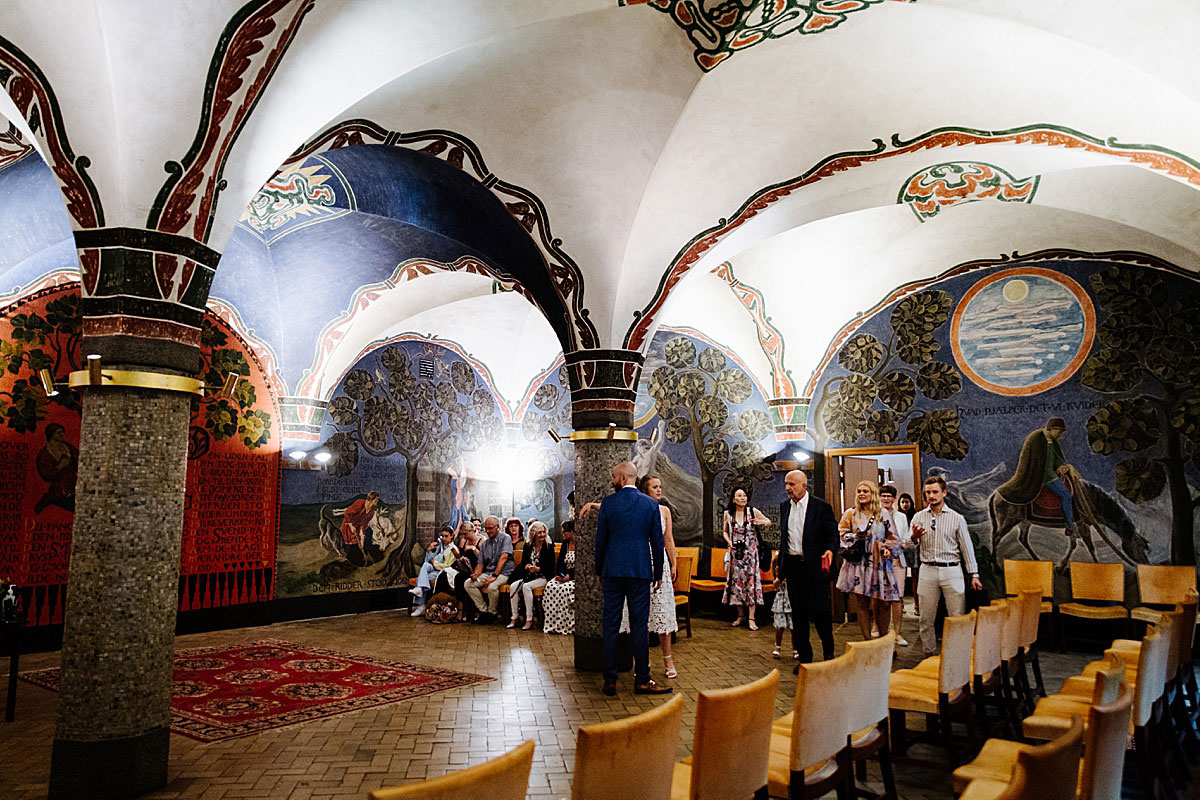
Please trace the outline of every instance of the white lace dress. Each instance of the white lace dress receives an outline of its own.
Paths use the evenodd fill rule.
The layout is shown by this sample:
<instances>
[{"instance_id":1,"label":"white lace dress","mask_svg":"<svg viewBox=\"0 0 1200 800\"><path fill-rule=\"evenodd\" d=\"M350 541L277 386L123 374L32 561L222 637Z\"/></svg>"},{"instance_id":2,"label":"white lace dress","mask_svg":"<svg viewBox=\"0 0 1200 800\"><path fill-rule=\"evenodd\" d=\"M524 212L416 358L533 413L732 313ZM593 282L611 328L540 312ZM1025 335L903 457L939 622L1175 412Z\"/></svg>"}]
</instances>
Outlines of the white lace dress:
<instances>
[{"instance_id":1,"label":"white lace dress","mask_svg":"<svg viewBox=\"0 0 1200 800\"><path fill-rule=\"evenodd\" d=\"M647 630L652 633L666 634L678 631L678 624L673 585L671 578L669 561L664 552L663 571L658 591L650 590L650 609ZM626 603L622 614L621 633L629 632L629 611ZM659 507L664 531L666 527L666 507Z\"/></svg>"}]
</instances>

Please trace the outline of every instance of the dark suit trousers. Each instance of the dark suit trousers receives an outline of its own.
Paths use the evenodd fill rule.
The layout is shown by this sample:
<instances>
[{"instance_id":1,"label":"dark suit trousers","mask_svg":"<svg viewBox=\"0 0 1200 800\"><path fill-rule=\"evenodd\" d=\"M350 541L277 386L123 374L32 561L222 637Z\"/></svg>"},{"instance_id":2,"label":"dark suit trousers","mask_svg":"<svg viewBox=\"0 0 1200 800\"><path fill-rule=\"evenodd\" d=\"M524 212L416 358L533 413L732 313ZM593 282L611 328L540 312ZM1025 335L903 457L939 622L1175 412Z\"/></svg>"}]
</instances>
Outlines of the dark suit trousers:
<instances>
[{"instance_id":1,"label":"dark suit trousers","mask_svg":"<svg viewBox=\"0 0 1200 800\"><path fill-rule=\"evenodd\" d=\"M650 581L646 579L615 577L603 577L602 581L603 593L602 629L603 643L603 675L606 683L615 683L617 679L617 642L624 604L628 602L629 609L631 645L634 663L634 684L644 684L650 680L647 630L650 604Z\"/></svg>"},{"instance_id":2,"label":"dark suit trousers","mask_svg":"<svg viewBox=\"0 0 1200 800\"><path fill-rule=\"evenodd\" d=\"M818 570L807 569L805 560L797 556L787 555L783 562L783 574L787 584L789 601L791 605L793 626L792 633L793 647L798 653L802 663L811 663L813 659L809 630L810 622L816 630L822 645L824 660L834 658L834 646L830 592L830 580Z\"/></svg>"}]
</instances>

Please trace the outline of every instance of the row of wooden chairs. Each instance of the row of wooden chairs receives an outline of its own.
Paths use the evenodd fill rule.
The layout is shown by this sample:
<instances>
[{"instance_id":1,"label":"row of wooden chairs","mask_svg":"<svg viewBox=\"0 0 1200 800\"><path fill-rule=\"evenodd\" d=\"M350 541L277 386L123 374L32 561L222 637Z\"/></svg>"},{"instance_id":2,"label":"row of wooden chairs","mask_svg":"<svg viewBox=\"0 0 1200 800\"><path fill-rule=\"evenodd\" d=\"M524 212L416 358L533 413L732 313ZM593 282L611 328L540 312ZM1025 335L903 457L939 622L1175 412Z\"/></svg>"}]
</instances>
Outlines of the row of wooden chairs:
<instances>
[{"instance_id":1,"label":"row of wooden chairs","mask_svg":"<svg viewBox=\"0 0 1200 800\"><path fill-rule=\"evenodd\" d=\"M1063 617L1117 622L1131 634L1135 620L1152 624L1163 611L1169 610L1184 599L1187 591L1197 589L1197 572L1192 566L1137 565L1138 604L1131 608L1126 604L1125 567L1119 563L1072 562L1070 566L1071 600L1061 603L1054 603L1054 565L1048 561L1030 561L1009 559L1004 561L1004 569L1006 593L1011 597L1027 590L1037 590L1042 598L1042 612L1051 614L1055 634L1060 646L1065 647L1067 630Z\"/></svg>"},{"instance_id":2,"label":"row of wooden chairs","mask_svg":"<svg viewBox=\"0 0 1200 800\"><path fill-rule=\"evenodd\" d=\"M1120 797L1126 750L1132 741L1136 765L1146 796L1155 800L1173 797L1176 785L1186 789L1184 743L1194 747L1197 709L1190 653L1195 632L1197 596L1191 589L1183 602L1158 617L1156 625L1142 641L1116 640L1103 658L1086 666L1081 675L1067 679L1059 691L1040 701L1022 724L1023 736L1033 740L1052 740L1052 746L1037 747L1010 740L990 739L974 761L954 771L955 788L966 798L1078 798L1082 800L1116 800ZM1067 764L1054 759L1069 759L1068 752L1082 746L1083 758ZM1076 780L1065 781L1062 776L1069 775Z\"/></svg>"}]
</instances>

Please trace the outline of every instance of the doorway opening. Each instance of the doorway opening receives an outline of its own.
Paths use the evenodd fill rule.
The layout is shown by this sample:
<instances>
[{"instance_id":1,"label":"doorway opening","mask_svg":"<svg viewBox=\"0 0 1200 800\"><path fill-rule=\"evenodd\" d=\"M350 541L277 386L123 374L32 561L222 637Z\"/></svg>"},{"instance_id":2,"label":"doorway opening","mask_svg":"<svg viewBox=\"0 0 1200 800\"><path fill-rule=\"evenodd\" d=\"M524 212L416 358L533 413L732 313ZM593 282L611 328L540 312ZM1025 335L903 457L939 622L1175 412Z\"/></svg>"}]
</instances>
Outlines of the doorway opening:
<instances>
[{"instance_id":1,"label":"doorway opening","mask_svg":"<svg viewBox=\"0 0 1200 800\"><path fill-rule=\"evenodd\" d=\"M898 494L906 493L913 497L915 506L919 508L923 506L921 493L916 490L920 482L919 446L911 444L903 445L825 449L825 460L826 498L834 507L839 517L844 510L852 505L855 487L862 480L872 481L881 487L891 485L896 487Z\"/></svg>"}]
</instances>

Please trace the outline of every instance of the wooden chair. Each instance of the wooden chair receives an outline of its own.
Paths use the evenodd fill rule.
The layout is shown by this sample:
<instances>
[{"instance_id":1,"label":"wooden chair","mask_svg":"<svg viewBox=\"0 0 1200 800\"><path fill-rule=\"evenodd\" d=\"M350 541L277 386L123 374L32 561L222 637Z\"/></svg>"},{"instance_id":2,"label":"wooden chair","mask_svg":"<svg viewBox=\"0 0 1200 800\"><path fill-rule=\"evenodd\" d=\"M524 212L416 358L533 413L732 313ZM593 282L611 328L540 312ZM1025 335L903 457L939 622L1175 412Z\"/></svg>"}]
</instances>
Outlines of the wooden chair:
<instances>
[{"instance_id":1,"label":"wooden chair","mask_svg":"<svg viewBox=\"0 0 1200 800\"><path fill-rule=\"evenodd\" d=\"M1041 600L1040 613L1052 613L1054 588L1053 573L1053 563L1049 561L1031 561L1012 559L1007 559L1003 561L1006 597L1017 598L1022 591L1037 590Z\"/></svg>"},{"instance_id":2,"label":"wooden chair","mask_svg":"<svg viewBox=\"0 0 1200 800\"><path fill-rule=\"evenodd\" d=\"M1005 610L1001 632L1000 655L1000 671L1001 689L1010 726L1015 735L1018 728L1020 718L1031 712L1034 704L1028 685L1023 686L1018 677L1018 670L1022 669L1020 657L1020 630L1022 609L1020 597L1006 600L993 601L993 605L1003 604Z\"/></svg>"},{"instance_id":3,"label":"wooden chair","mask_svg":"<svg viewBox=\"0 0 1200 800\"><path fill-rule=\"evenodd\" d=\"M1137 570L1140 604L1129 613L1133 619L1152 624L1156 623L1159 614L1186 600L1188 590L1197 591L1196 568L1188 566L1162 566L1138 565Z\"/></svg>"},{"instance_id":4,"label":"wooden chair","mask_svg":"<svg viewBox=\"0 0 1200 800\"><path fill-rule=\"evenodd\" d=\"M676 550L677 563L680 558L687 557L691 559L691 568L690 577L694 578L697 577L700 560L700 547L678 547L677 545Z\"/></svg>"},{"instance_id":5,"label":"wooden chair","mask_svg":"<svg viewBox=\"0 0 1200 800\"><path fill-rule=\"evenodd\" d=\"M767 793L769 747L779 678L778 670L772 670L767 676L751 683L723 690L701 691L698 695L692 757L675 765L671 793L672 800L743 800L752 796L757 800L765 800Z\"/></svg>"},{"instance_id":6,"label":"wooden chair","mask_svg":"<svg viewBox=\"0 0 1200 800\"><path fill-rule=\"evenodd\" d=\"M1058 605L1059 640L1065 649L1067 643L1064 617L1098 620L1120 620L1124 629L1128 630L1129 612L1125 605L1124 582L1124 565L1120 563L1104 563L1072 562L1070 566L1072 601Z\"/></svg>"},{"instance_id":7,"label":"wooden chair","mask_svg":"<svg viewBox=\"0 0 1200 800\"><path fill-rule=\"evenodd\" d=\"M1035 746L1020 746L1011 763L1010 776L1007 780L993 776L976 778L969 783L959 796L959 800L1075 800L1083 746L1083 721L1076 717L1067 732L1046 744Z\"/></svg>"},{"instance_id":8,"label":"wooden chair","mask_svg":"<svg viewBox=\"0 0 1200 800\"><path fill-rule=\"evenodd\" d=\"M1085 716L1090 707L1114 702L1121 690L1127 686L1124 663L1117 657L1110 657L1104 661L1104 668L1097 672L1086 694L1080 692L1078 688L1068 684L1065 689L1041 700L1034 712L1023 721L1022 730L1025 738L1037 740L1050 740L1062 734L1070 725L1071 719L1076 716Z\"/></svg>"},{"instance_id":9,"label":"wooden chair","mask_svg":"<svg viewBox=\"0 0 1200 800\"><path fill-rule=\"evenodd\" d=\"M605 800L616 797L666 800L670 799L683 699L678 693L665 703L641 714L610 722L579 726L571 796L572 800Z\"/></svg>"},{"instance_id":10,"label":"wooden chair","mask_svg":"<svg viewBox=\"0 0 1200 800\"><path fill-rule=\"evenodd\" d=\"M951 766L957 765L958 760L952 724L956 720L963 720L967 726L969 739L976 738L970 692L972 677L972 650L976 613L972 611L967 614L945 619L941 655L936 657L936 673L932 675L920 668L896 671L890 677L888 699L893 752L899 757L906 755L909 742L905 714L911 712L927 715L926 737L945 747ZM937 737L932 724L935 720L942 735Z\"/></svg>"},{"instance_id":11,"label":"wooden chair","mask_svg":"<svg viewBox=\"0 0 1200 800\"><path fill-rule=\"evenodd\" d=\"M854 698L848 710L847 729L849 733L850 763L856 768L859 781L866 781L866 761L875 757L879 760L884 789L883 794L877 795L855 787L855 770L847 770L848 794L850 798L861 797L894 800L898 798L891 760L888 695L896 635L894 631L880 638L859 642L849 642L846 646L851 657L850 682L854 687Z\"/></svg>"},{"instance_id":12,"label":"wooden chair","mask_svg":"<svg viewBox=\"0 0 1200 800\"><path fill-rule=\"evenodd\" d=\"M852 655L848 652L837 658L816 663L798 665L793 712L772 725L768 770L769 796L799 800L817 798L836 788L840 800L846 800L847 777L850 771L848 735L849 710L857 698L857 688L848 679L852 666Z\"/></svg>"},{"instance_id":13,"label":"wooden chair","mask_svg":"<svg viewBox=\"0 0 1200 800\"><path fill-rule=\"evenodd\" d=\"M682 627L686 630L686 636L691 639L692 635L689 592L694 568L692 556L681 555L677 549L676 559L677 575L673 587L677 618L681 607L684 614Z\"/></svg>"},{"instance_id":14,"label":"wooden chair","mask_svg":"<svg viewBox=\"0 0 1200 800\"><path fill-rule=\"evenodd\" d=\"M724 558L728 548L710 548L710 578L693 578L691 582L691 590L701 592L723 592L726 584L726 572Z\"/></svg>"},{"instance_id":15,"label":"wooden chair","mask_svg":"<svg viewBox=\"0 0 1200 800\"><path fill-rule=\"evenodd\" d=\"M465 797L486 797L490 800L525 800L535 746L534 740L528 740L513 750L492 760L438 777L398 787L381 788L368 794L369 800L461 800Z\"/></svg>"},{"instance_id":16,"label":"wooden chair","mask_svg":"<svg viewBox=\"0 0 1200 800\"><path fill-rule=\"evenodd\" d=\"M1039 590L1027 590L1020 592L1017 603L1020 609L1019 659L1020 663L1019 679L1023 684L1027 694L1032 702L1032 690L1026 667L1032 670L1034 678L1032 685L1041 697L1046 697L1046 692L1041 672L1038 641L1041 602Z\"/></svg>"}]
</instances>

